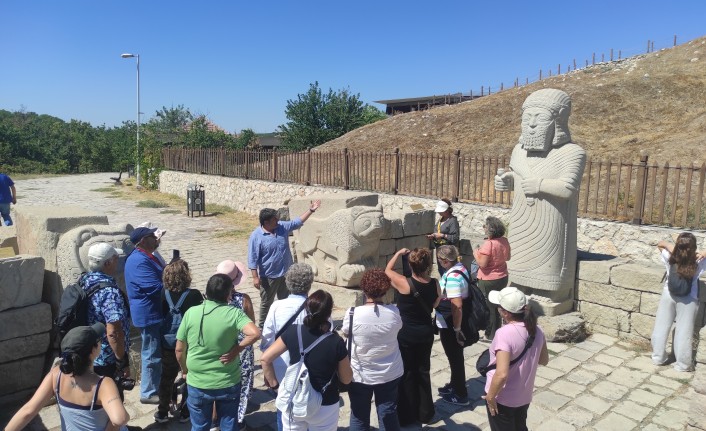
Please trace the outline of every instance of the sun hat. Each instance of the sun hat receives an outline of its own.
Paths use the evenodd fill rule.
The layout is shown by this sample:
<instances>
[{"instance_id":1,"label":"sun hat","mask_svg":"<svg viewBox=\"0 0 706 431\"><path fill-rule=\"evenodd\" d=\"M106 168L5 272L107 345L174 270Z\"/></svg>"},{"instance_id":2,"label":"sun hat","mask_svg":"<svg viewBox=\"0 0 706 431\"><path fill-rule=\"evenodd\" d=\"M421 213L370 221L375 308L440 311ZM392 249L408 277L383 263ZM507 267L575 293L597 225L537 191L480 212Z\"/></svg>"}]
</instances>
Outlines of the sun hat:
<instances>
[{"instance_id":1,"label":"sun hat","mask_svg":"<svg viewBox=\"0 0 706 431\"><path fill-rule=\"evenodd\" d=\"M61 346L62 352L66 352L79 353L83 351L87 348L94 347L107 331L103 323L98 322L90 326L79 326L70 330L64 337L61 342Z\"/></svg>"},{"instance_id":2,"label":"sun hat","mask_svg":"<svg viewBox=\"0 0 706 431\"><path fill-rule=\"evenodd\" d=\"M104 242L92 244L88 251L87 256L89 260L89 263L97 267L101 267L114 256L123 256L124 254L122 249L115 248L109 244Z\"/></svg>"},{"instance_id":3,"label":"sun hat","mask_svg":"<svg viewBox=\"0 0 706 431\"><path fill-rule=\"evenodd\" d=\"M156 229L154 233L158 240L168 231L160 229L153 223L149 221L148 221L139 225L138 227L152 228Z\"/></svg>"},{"instance_id":4,"label":"sun hat","mask_svg":"<svg viewBox=\"0 0 706 431\"><path fill-rule=\"evenodd\" d=\"M442 201L438 201L436 205L435 212L438 213L442 213L448 210L449 209L449 205L446 202Z\"/></svg>"},{"instance_id":5,"label":"sun hat","mask_svg":"<svg viewBox=\"0 0 706 431\"><path fill-rule=\"evenodd\" d=\"M511 313L518 313L522 312L527 304L527 299L525 294L515 287L506 287L499 291L491 291L488 295L488 299L491 303L496 304L503 308L505 310Z\"/></svg>"},{"instance_id":6,"label":"sun hat","mask_svg":"<svg viewBox=\"0 0 706 431\"><path fill-rule=\"evenodd\" d=\"M242 262L230 260L223 261L217 266L216 273L228 275L233 281L233 287L237 287L241 283L246 267Z\"/></svg>"},{"instance_id":7,"label":"sun hat","mask_svg":"<svg viewBox=\"0 0 706 431\"><path fill-rule=\"evenodd\" d=\"M136 245L145 237L155 233L157 229L155 228L138 227L131 233L130 238L131 242Z\"/></svg>"}]
</instances>

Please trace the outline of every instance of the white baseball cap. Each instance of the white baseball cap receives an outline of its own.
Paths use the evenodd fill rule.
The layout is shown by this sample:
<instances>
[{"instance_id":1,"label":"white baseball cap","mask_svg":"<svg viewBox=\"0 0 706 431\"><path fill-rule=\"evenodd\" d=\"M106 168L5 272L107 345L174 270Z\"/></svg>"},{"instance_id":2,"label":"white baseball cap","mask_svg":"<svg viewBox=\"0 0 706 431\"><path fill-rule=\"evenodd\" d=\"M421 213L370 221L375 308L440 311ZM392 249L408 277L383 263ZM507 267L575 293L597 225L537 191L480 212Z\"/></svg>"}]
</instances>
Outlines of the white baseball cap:
<instances>
[{"instance_id":1,"label":"white baseball cap","mask_svg":"<svg viewBox=\"0 0 706 431\"><path fill-rule=\"evenodd\" d=\"M449 205L446 202L442 201L438 201L436 205L435 212L438 213L442 213L448 210L449 209Z\"/></svg>"},{"instance_id":2,"label":"white baseball cap","mask_svg":"<svg viewBox=\"0 0 706 431\"><path fill-rule=\"evenodd\" d=\"M95 267L101 267L109 260L114 256L121 256L124 254L122 249L118 249L105 242L101 242L92 245L89 249L87 255L90 263L95 265Z\"/></svg>"},{"instance_id":3,"label":"white baseball cap","mask_svg":"<svg viewBox=\"0 0 706 431\"><path fill-rule=\"evenodd\" d=\"M491 303L496 304L503 308L505 310L511 313L518 313L522 312L527 304L527 299L524 293L515 287L506 287L499 291L493 291L489 292L488 299Z\"/></svg>"}]
</instances>

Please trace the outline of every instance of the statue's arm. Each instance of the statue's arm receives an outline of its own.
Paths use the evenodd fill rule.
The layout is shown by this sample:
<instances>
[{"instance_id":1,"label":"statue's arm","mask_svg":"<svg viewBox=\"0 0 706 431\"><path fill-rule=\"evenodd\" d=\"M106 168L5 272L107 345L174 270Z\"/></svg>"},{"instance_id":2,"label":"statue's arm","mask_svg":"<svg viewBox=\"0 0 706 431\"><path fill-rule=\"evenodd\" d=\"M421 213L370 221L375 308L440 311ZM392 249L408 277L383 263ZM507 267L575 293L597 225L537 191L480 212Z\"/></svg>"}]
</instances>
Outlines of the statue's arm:
<instances>
[{"instance_id":1,"label":"statue's arm","mask_svg":"<svg viewBox=\"0 0 706 431\"><path fill-rule=\"evenodd\" d=\"M562 199L569 199L578 192L586 160L586 153L579 148L557 161L557 165L561 168L561 175L557 178L547 178L535 177L522 180L522 189L526 196L538 196L547 195Z\"/></svg>"}]
</instances>

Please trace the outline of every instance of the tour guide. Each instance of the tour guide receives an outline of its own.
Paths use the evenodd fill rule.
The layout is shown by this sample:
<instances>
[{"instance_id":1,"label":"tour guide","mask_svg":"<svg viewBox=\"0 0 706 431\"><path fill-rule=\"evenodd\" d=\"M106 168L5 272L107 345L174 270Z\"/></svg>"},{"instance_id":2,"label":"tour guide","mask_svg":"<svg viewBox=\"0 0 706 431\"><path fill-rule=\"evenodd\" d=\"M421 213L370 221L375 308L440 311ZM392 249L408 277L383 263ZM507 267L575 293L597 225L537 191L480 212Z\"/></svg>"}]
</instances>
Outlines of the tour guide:
<instances>
[{"instance_id":1,"label":"tour guide","mask_svg":"<svg viewBox=\"0 0 706 431\"><path fill-rule=\"evenodd\" d=\"M258 326L262 328L270 307L274 300L275 293L278 299L284 299L289 295L285 282L285 274L293 262L288 241L289 233L300 228L307 219L319 208L321 200L310 201L310 208L300 216L291 221L279 221L276 210L269 208L265 208L260 211L259 218L260 226L254 230L249 239L248 246L248 267L251 271L254 287L260 291L261 302L259 311Z\"/></svg>"}]
</instances>

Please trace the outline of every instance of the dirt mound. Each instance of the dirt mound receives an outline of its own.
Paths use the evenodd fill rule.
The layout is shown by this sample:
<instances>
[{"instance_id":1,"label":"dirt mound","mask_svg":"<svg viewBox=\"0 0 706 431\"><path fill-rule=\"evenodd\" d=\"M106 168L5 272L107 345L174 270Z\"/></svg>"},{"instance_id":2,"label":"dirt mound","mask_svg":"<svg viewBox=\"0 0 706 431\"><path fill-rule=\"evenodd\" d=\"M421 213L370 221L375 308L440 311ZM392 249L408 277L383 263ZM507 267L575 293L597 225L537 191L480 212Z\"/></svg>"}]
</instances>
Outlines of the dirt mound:
<instances>
[{"instance_id":1,"label":"dirt mound","mask_svg":"<svg viewBox=\"0 0 706 431\"><path fill-rule=\"evenodd\" d=\"M638 159L640 151L646 151L652 161L688 164L692 161L699 164L706 161L706 36L673 48L608 63L601 63L464 103L399 115L355 130L321 146L316 150L348 149L370 151L390 151L396 147L405 152L450 152L460 149L462 154L494 156L509 155L520 134L521 104L530 93L542 88L556 88L565 91L572 97L573 111L570 121L572 140L585 148L592 159Z\"/></svg>"}]
</instances>

